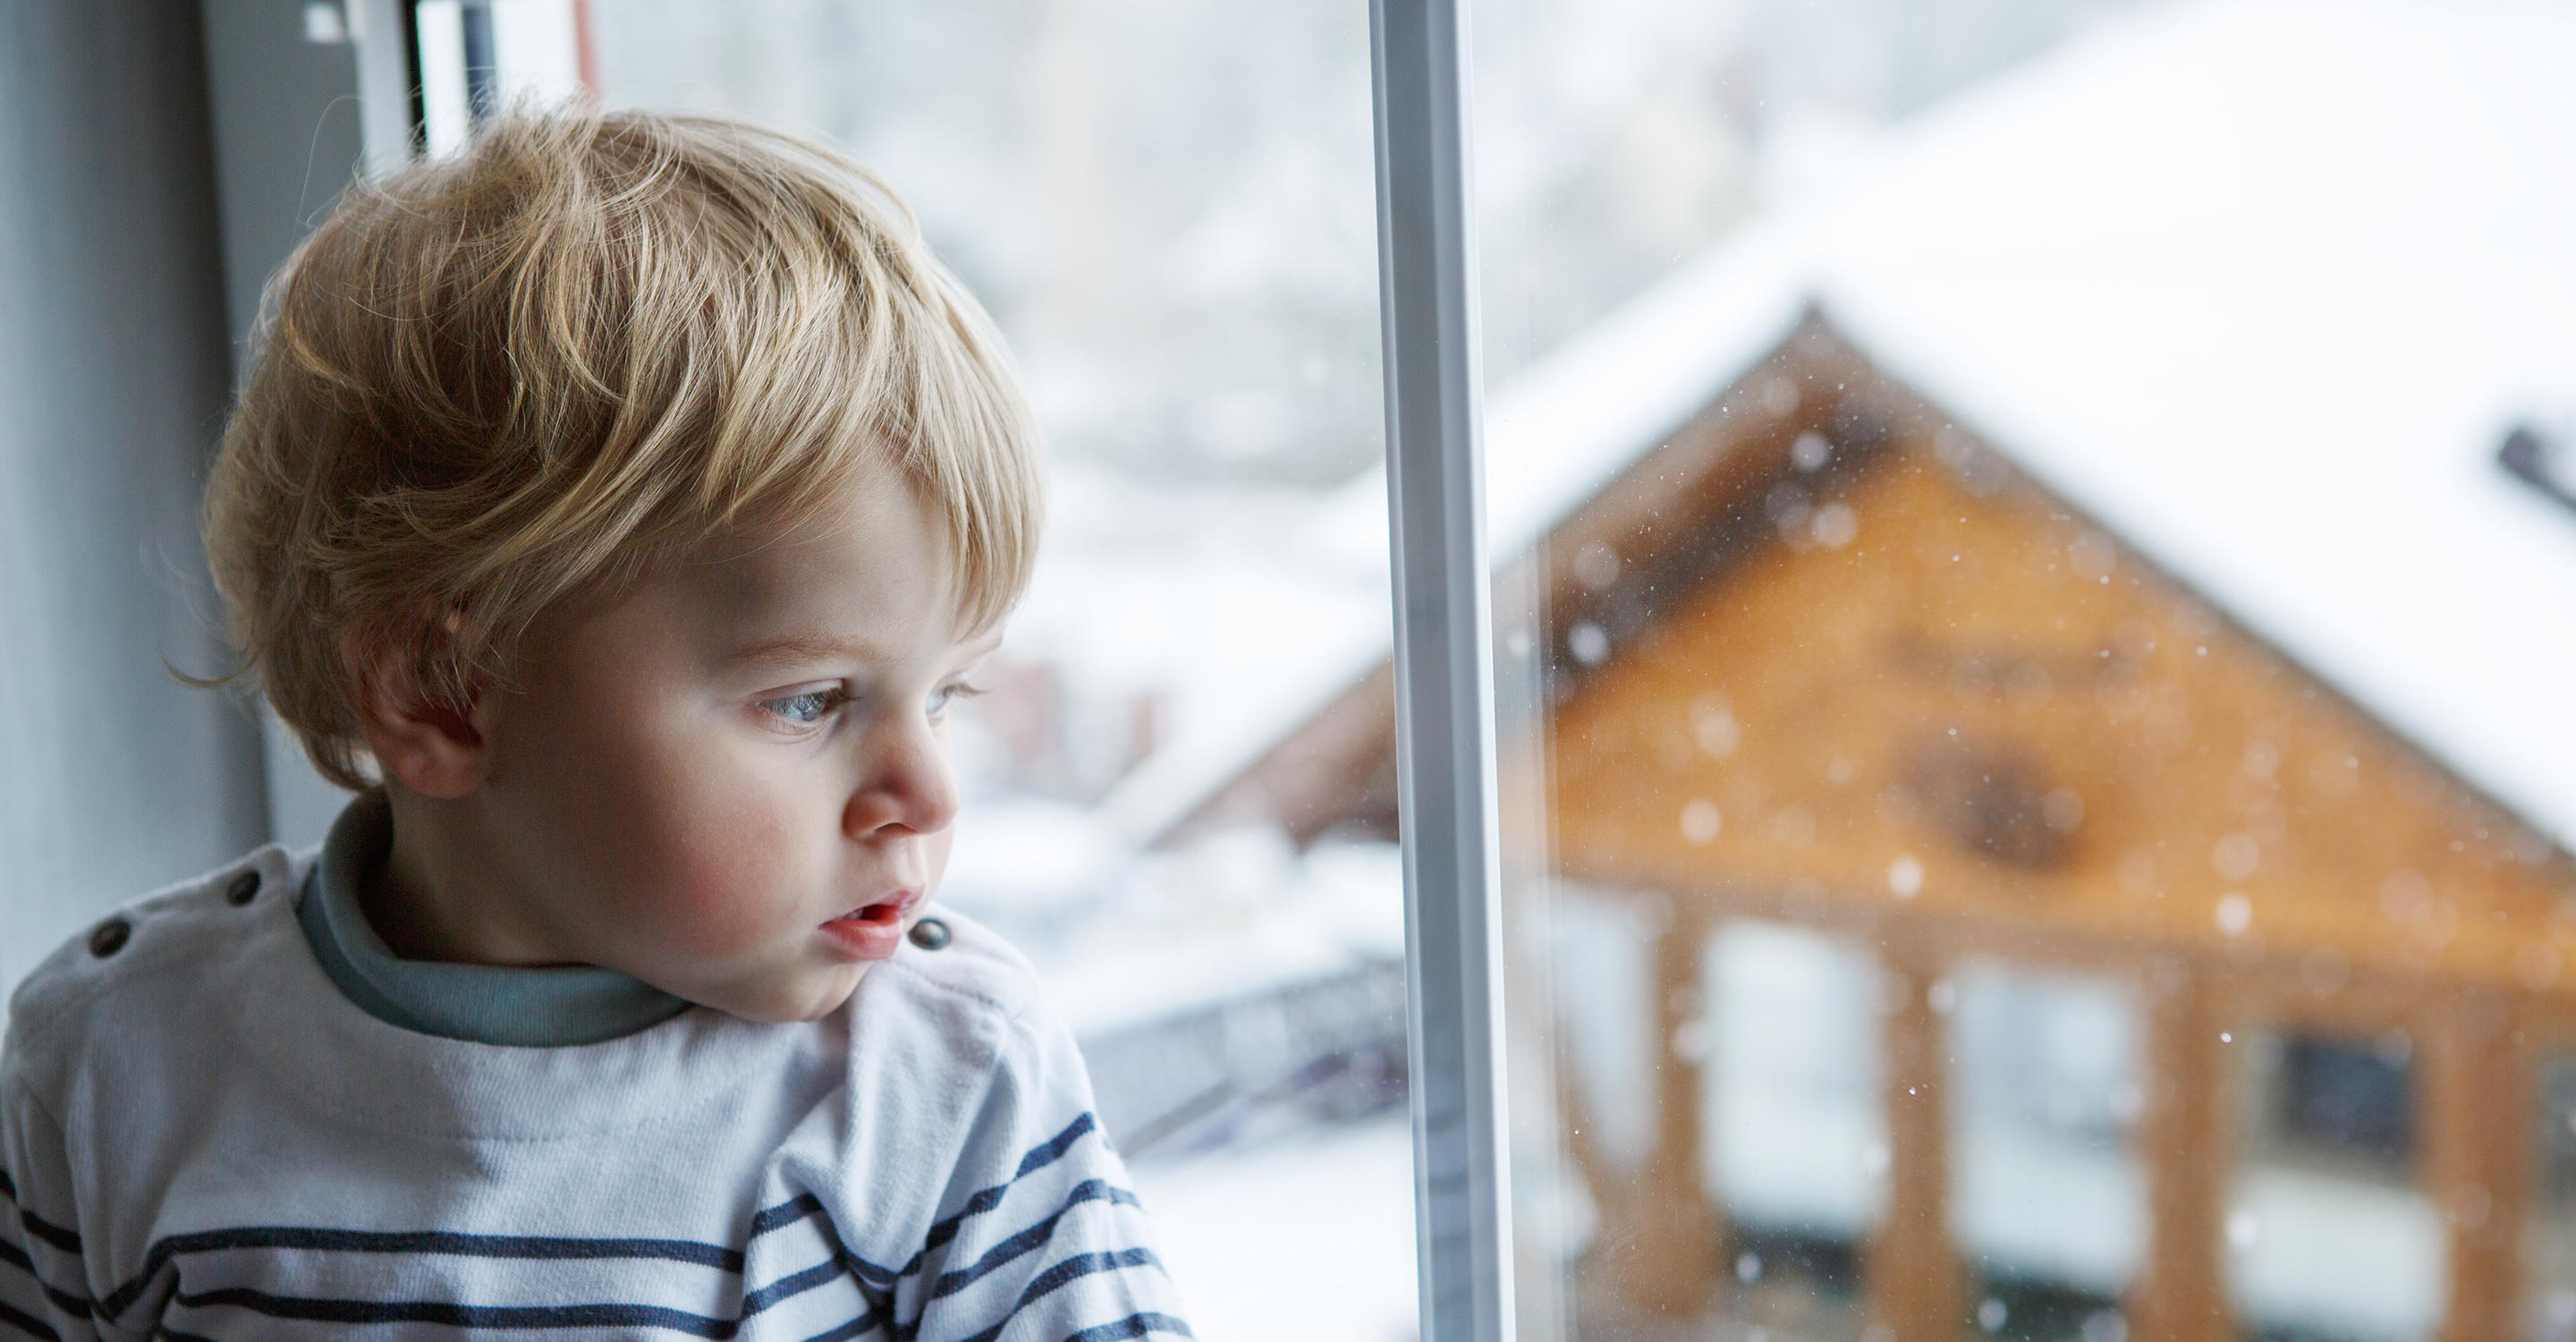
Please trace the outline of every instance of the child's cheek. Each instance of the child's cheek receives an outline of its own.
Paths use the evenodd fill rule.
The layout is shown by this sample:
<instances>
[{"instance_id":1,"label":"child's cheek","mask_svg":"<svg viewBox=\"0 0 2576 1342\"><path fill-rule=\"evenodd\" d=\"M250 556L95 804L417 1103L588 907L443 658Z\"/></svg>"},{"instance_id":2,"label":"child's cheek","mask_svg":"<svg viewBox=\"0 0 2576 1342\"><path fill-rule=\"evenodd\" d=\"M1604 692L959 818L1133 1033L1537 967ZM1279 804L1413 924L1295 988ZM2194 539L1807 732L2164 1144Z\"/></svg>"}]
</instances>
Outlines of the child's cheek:
<instances>
[{"instance_id":1,"label":"child's cheek","mask_svg":"<svg viewBox=\"0 0 2576 1342\"><path fill-rule=\"evenodd\" d=\"M775 808L742 804L741 799L700 798L705 807L695 822L672 829L677 851L667 852L657 900L660 928L700 953L717 955L776 937L782 919L792 920L803 911L792 869L792 834Z\"/></svg>"}]
</instances>

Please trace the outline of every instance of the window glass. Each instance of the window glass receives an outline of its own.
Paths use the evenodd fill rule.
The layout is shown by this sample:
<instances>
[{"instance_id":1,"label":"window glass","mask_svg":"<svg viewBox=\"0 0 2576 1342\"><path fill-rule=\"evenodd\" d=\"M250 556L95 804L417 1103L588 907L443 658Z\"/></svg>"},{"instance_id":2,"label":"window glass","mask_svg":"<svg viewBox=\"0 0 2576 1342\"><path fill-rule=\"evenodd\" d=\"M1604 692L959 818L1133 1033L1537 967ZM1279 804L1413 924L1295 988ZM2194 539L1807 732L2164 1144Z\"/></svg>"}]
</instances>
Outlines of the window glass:
<instances>
[{"instance_id":1,"label":"window glass","mask_svg":"<svg viewBox=\"0 0 2576 1342\"><path fill-rule=\"evenodd\" d=\"M2576 1337L2576 1059L2563 1039L2539 1041L2535 1061L2539 1080L2535 1098L2534 1189L2530 1223L2525 1227L2532 1278L2528 1335L2543 1342L2559 1342Z\"/></svg>"},{"instance_id":2,"label":"window glass","mask_svg":"<svg viewBox=\"0 0 2576 1342\"><path fill-rule=\"evenodd\" d=\"M2231 1302L2250 1333L2267 1336L2429 1337L2438 1321L2442 1293L2441 1224L2427 1195L2418 1157L2415 1040L2402 1028L2367 1036L2257 1029L2226 1033L2236 1061L2238 1165L2228 1198L2225 1227Z\"/></svg>"},{"instance_id":3,"label":"window glass","mask_svg":"<svg viewBox=\"0 0 2576 1342\"><path fill-rule=\"evenodd\" d=\"M1005 332L1054 451L1050 521L1037 575L982 697L957 709L955 740L967 795L942 899L1026 950L1085 1050L1105 1128L1127 1157L1200 1336L1242 1339L1410 1337L1416 1312L1400 874L1392 813L1391 738L1365 721L1344 726L1340 745L1274 750L1310 714L1370 676L1388 641L1376 260L1365 6L979 0L925 6L786 0L717 5L675 0L503 0L491 10L495 97L546 96L568 70L611 105L734 112L825 136L886 177Z\"/></svg>"},{"instance_id":4,"label":"window glass","mask_svg":"<svg viewBox=\"0 0 2576 1342\"><path fill-rule=\"evenodd\" d=\"M2145 1246L2145 1182L2135 1143L2145 1095L2140 1048L2140 985L2097 973L1964 956L1926 987L1926 1004L1942 1024L1948 1097L1949 1223L1964 1268L1963 1327L1987 1336L2021 1339L2099 1336L2120 1326L2120 1303L2133 1291Z\"/></svg>"},{"instance_id":5,"label":"window glass","mask_svg":"<svg viewBox=\"0 0 2576 1342\"><path fill-rule=\"evenodd\" d=\"M2576 150L2576 112L2549 55L2576 41L2576 15L2533 4L1760 0L1702 5L1476 0L1474 121L1486 349L1485 476L1493 557L1518 1335L1535 1342L1652 1337L2386 1340L2570 1334L2565 1066L2566 956L2576 932L2576 705L2550 667L2576 656L2576 472L2576 196L2528 169Z\"/></svg>"}]
</instances>

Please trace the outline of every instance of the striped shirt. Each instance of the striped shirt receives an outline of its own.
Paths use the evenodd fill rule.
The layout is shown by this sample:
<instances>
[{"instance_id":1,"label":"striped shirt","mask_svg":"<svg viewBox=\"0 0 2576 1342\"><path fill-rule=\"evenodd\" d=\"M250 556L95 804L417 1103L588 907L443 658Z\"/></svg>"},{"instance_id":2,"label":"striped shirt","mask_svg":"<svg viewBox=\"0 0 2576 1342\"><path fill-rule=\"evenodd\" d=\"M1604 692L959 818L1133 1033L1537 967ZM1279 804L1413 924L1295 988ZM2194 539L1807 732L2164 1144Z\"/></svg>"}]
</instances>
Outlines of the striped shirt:
<instances>
[{"instance_id":1,"label":"striped shirt","mask_svg":"<svg viewBox=\"0 0 2576 1342\"><path fill-rule=\"evenodd\" d=\"M943 910L954 939L936 952L911 947L871 971L844 1009L810 1025L755 1024L701 1007L608 1042L543 1049L476 1043L400 1029L357 1009L321 970L291 907L315 857L274 848L141 901L51 956L12 997L0 1089L0 1338L420 1338L539 1333L551 1338L881 1339L885 1342L1081 1342L1190 1336L1123 1167L1092 1115L1089 1084L1066 1028L1041 1004L1027 963L985 928Z\"/></svg>"}]
</instances>

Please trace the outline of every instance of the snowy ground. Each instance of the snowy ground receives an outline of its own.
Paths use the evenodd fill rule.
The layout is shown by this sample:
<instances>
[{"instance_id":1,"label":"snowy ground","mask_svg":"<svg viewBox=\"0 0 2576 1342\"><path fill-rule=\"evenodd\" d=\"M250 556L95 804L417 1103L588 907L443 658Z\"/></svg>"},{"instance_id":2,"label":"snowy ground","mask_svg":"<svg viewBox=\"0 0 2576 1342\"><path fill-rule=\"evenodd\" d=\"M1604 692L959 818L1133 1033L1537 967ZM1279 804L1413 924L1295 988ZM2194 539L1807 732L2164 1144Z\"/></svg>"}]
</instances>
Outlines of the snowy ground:
<instances>
[{"instance_id":1,"label":"snowy ground","mask_svg":"<svg viewBox=\"0 0 2576 1342\"><path fill-rule=\"evenodd\" d=\"M1192 1308L1192 1323L1200 1337L1228 1342L1410 1342L1418 1336L1410 1137L1407 1117L1401 1112L1309 1137L1186 1161L1140 1163L1131 1172L1158 1233L1164 1258Z\"/></svg>"}]
</instances>

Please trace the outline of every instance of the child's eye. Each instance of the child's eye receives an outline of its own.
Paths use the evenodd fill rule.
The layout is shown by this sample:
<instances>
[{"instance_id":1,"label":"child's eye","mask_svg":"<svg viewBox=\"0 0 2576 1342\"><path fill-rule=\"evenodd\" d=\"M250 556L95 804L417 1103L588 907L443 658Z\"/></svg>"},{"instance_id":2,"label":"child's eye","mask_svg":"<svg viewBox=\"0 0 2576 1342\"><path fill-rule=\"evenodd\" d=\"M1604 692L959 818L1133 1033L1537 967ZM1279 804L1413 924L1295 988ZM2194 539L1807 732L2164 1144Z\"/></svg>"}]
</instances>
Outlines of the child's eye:
<instances>
[{"instance_id":1,"label":"child's eye","mask_svg":"<svg viewBox=\"0 0 2576 1342\"><path fill-rule=\"evenodd\" d=\"M987 692L984 688L966 684L957 684L942 687L932 692L925 701L925 713L933 719L942 716L951 703L957 700L974 697Z\"/></svg>"},{"instance_id":2,"label":"child's eye","mask_svg":"<svg viewBox=\"0 0 2576 1342\"><path fill-rule=\"evenodd\" d=\"M810 726L851 700L851 696L839 687L808 691L765 701L760 706L782 721L799 726Z\"/></svg>"}]
</instances>

